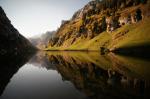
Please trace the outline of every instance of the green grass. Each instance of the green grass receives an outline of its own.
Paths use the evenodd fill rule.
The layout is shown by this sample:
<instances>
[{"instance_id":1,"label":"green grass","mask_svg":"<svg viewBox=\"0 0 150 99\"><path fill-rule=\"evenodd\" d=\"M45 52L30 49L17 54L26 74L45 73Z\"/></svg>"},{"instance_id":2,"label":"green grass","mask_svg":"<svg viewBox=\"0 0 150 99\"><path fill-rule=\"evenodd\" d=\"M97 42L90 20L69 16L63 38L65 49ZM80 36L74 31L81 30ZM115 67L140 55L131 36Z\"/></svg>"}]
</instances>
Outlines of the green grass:
<instances>
[{"instance_id":1,"label":"green grass","mask_svg":"<svg viewBox=\"0 0 150 99\"><path fill-rule=\"evenodd\" d=\"M66 46L54 47L49 47L46 49L44 50L82 50L95 51L99 51L102 46L107 48L110 49L122 48L138 46L150 44L150 33L149 35L150 29L150 18L145 18L145 19L137 23L123 26L120 28L119 28L110 34L106 32L103 32L101 33L97 36L92 39L82 38L77 38L77 40L71 45L67 47ZM119 38L122 38L120 39L112 40L113 37L119 33L126 31L127 30L128 30L127 34L126 34ZM72 38L71 38L67 40L66 39L65 44L66 44L70 42Z\"/></svg>"},{"instance_id":2,"label":"green grass","mask_svg":"<svg viewBox=\"0 0 150 99\"><path fill-rule=\"evenodd\" d=\"M44 50L85 50L96 51L100 50L100 46L105 46L108 44L106 44L107 43L108 43L111 37L110 34L106 33L108 32L104 32L102 33L90 40L85 38L84 39L78 38L76 42L70 46L65 48L63 46L59 47L50 47ZM67 42L66 40L65 44ZM70 41L69 39L68 42ZM105 44L106 45L103 45Z\"/></svg>"},{"instance_id":3,"label":"green grass","mask_svg":"<svg viewBox=\"0 0 150 99\"><path fill-rule=\"evenodd\" d=\"M104 32L100 34L94 38L90 40L85 39L81 40L80 40L76 43L67 48L67 49L74 50L72 49L84 50L88 50L93 51L100 50L100 46L102 46L107 42L109 41L110 37L110 35L108 33Z\"/></svg>"},{"instance_id":4,"label":"green grass","mask_svg":"<svg viewBox=\"0 0 150 99\"><path fill-rule=\"evenodd\" d=\"M150 33L150 27L149 29L150 25L150 18L148 18L135 24L128 25L123 27L119 29L118 30L116 33L120 33L118 32L126 30L128 29L129 31L122 39L117 41L117 43L113 45L112 43L110 46L111 48L112 46L118 48L122 48L131 47L145 45L150 44L150 36L149 31Z\"/></svg>"}]
</instances>

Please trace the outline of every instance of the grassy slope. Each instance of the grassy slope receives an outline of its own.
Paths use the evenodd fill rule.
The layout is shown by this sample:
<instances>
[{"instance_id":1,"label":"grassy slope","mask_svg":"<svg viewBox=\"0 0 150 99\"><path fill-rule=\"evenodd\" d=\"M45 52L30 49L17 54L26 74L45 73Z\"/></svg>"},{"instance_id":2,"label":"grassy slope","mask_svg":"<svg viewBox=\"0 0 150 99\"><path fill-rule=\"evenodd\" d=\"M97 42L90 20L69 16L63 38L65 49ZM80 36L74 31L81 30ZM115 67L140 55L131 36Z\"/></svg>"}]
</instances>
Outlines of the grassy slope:
<instances>
[{"instance_id":1,"label":"grassy slope","mask_svg":"<svg viewBox=\"0 0 150 99\"><path fill-rule=\"evenodd\" d=\"M102 33L90 40L86 39L82 39L80 38L72 45L66 48L62 47L50 47L44 50L87 50L96 51L100 50L100 46L104 46L102 45L106 46L104 45L109 41L111 37L110 34L109 34L105 32Z\"/></svg>"},{"instance_id":2,"label":"grassy slope","mask_svg":"<svg viewBox=\"0 0 150 99\"><path fill-rule=\"evenodd\" d=\"M104 32L100 34L94 38L90 40L84 39L79 41L68 48L66 49L72 50L76 49L81 50L92 50L90 51L100 50L100 46L105 46L105 42L106 44L107 42L110 38L110 35L108 33Z\"/></svg>"},{"instance_id":3,"label":"grassy slope","mask_svg":"<svg viewBox=\"0 0 150 99\"><path fill-rule=\"evenodd\" d=\"M147 19L143 20L142 21L135 24L127 25L121 28L120 28L111 35L113 36L122 31L129 30L129 32L125 35L124 35L122 39L118 40L116 44L114 44L112 43L109 47L109 48L113 47L117 48L121 48L130 47L137 46L150 44L150 36L149 34L150 30L149 26L150 28L150 18L145 18Z\"/></svg>"},{"instance_id":4,"label":"grassy slope","mask_svg":"<svg viewBox=\"0 0 150 99\"><path fill-rule=\"evenodd\" d=\"M150 33L149 35L150 27L150 18L145 18L145 19L137 23L129 25L126 25L120 28L119 28L115 31L110 34L106 32L104 32L93 38L94 39L89 40L85 38L78 38L74 44L68 47L50 47L44 50L87 50L96 51L100 50L100 47L105 46L103 47L108 47L109 49L116 48L122 48L134 46L137 46L150 44ZM121 37L121 39L116 40L112 40L113 37L121 32L125 31L128 30L129 32ZM66 43L70 41L71 40L67 40Z\"/></svg>"}]
</instances>

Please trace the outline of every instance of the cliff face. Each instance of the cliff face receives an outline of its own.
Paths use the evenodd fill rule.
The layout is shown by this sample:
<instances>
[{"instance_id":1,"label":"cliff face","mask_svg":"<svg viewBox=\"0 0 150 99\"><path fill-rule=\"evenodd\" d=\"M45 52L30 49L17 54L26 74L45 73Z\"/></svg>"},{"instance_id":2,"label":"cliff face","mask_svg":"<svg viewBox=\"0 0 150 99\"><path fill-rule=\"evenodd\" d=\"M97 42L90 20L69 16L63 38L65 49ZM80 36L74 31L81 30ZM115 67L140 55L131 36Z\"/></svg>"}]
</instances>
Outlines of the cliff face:
<instances>
[{"instance_id":1,"label":"cliff face","mask_svg":"<svg viewBox=\"0 0 150 99\"><path fill-rule=\"evenodd\" d=\"M147 0L93 0L90 2L81 9L75 13L71 19L66 21L63 21L61 26L60 27L57 31L56 35L51 39L49 41L49 45L47 45L51 48L55 48L58 47L62 49L70 49L75 48L76 50L76 45L80 43L78 42L83 42L91 40L97 37L102 33L106 31L109 35L110 32L110 34L117 29L125 25L136 23L148 16L148 13ZM104 42L101 45L107 45L106 43L110 42L109 41L109 40ZM99 41L95 41L100 43L102 43ZM100 48L101 46L99 44L99 46ZM108 37L109 36L105 37L108 38Z\"/></svg>"},{"instance_id":2,"label":"cliff face","mask_svg":"<svg viewBox=\"0 0 150 99\"><path fill-rule=\"evenodd\" d=\"M10 21L7 17L3 9L0 6L0 55L3 55L9 53L14 53L16 54L21 53L26 51L27 52L32 50L35 49L29 41L24 37L20 34L19 33L13 26Z\"/></svg>"}]
</instances>

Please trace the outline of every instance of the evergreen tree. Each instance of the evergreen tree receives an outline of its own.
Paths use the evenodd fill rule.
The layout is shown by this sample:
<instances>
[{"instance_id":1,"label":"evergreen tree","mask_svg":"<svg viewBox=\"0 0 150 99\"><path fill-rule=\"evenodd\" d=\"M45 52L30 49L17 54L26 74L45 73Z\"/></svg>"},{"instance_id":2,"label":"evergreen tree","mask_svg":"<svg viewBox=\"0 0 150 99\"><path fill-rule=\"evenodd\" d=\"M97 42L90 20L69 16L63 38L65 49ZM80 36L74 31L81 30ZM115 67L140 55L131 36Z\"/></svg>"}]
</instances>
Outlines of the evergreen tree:
<instances>
[{"instance_id":1,"label":"evergreen tree","mask_svg":"<svg viewBox=\"0 0 150 99\"><path fill-rule=\"evenodd\" d=\"M104 16L102 19L102 30L105 31L107 27L106 18Z\"/></svg>"},{"instance_id":2,"label":"evergreen tree","mask_svg":"<svg viewBox=\"0 0 150 99\"><path fill-rule=\"evenodd\" d=\"M142 13L140 9L137 9L136 14L136 20L139 21L142 19Z\"/></svg>"},{"instance_id":3,"label":"evergreen tree","mask_svg":"<svg viewBox=\"0 0 150 99\"><path fill-rule=\"evenodd\" d=\"M147 0L140 0L142 4L146 4L147 2Z\"/></svg>"}]
</instances>

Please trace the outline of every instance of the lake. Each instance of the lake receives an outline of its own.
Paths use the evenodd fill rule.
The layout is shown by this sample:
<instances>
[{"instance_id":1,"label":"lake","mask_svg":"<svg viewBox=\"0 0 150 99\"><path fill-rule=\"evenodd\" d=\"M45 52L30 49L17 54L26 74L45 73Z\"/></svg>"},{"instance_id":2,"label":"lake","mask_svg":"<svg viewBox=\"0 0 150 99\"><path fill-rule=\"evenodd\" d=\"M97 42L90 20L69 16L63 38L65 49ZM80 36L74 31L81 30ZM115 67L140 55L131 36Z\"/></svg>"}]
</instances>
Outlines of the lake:
<instances>
[{"instance_id":1,"label":"lake","mask_svg":"<svg viewBox=\"0 0 150 99\"><path fill-rule=\"evenodd\" d=\"M127 56L117 55L113 53L110 53L106 55L102 55L98 52L94 52L66 51L67 52L59 51L53 51L51 52L39 52L34 55L11 56L8 58L1 60L0 65L1 63L0 76L0 93L1 99L108 99L106 98L113 99L150 99L150 59L148 58L135 57Z\"/></svg>"}]
</instances>

